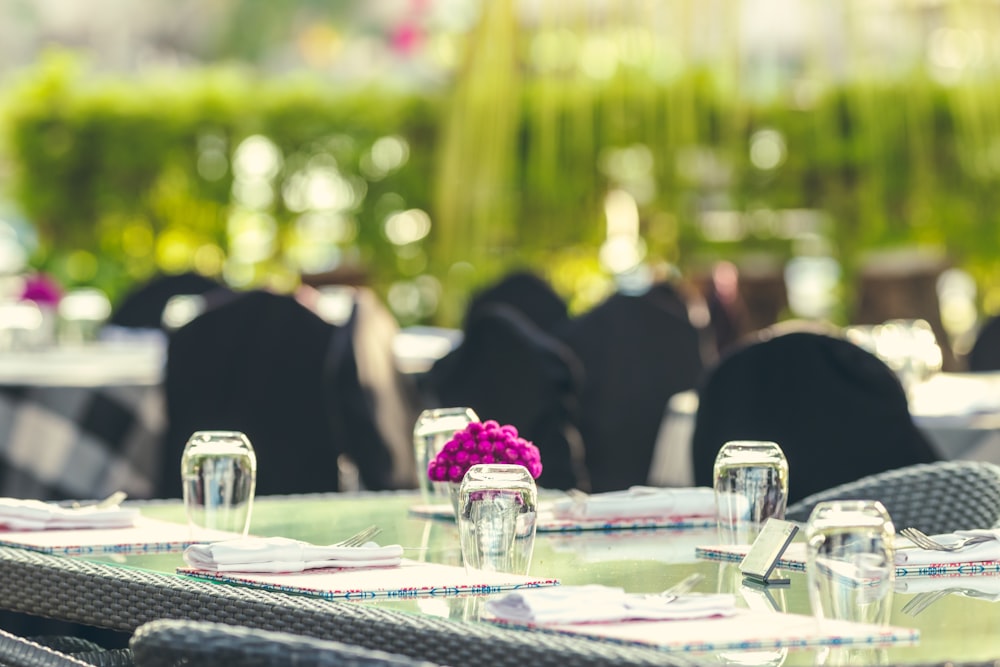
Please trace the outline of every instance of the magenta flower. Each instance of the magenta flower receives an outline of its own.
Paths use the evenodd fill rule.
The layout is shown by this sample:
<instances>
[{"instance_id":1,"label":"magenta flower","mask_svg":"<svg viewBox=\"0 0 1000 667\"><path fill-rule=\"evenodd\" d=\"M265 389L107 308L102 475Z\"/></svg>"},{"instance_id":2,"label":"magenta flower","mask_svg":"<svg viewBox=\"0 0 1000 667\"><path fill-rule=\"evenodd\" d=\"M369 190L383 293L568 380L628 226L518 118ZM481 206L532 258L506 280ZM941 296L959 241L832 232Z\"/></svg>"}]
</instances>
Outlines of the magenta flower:
<instances>
[{"instance_id":1,"label":"magenta flower","mask_svg":"<svg viewBox=\"0 0 1000 667\"><path fill-rule=\"evenodd\" d=\"M29 277L25 280L24 287L21 294L21 299L33 301L39 305L50 306L54 307L58 304L61 297L61 290L58 284L50 277L42 273L38 273Z\"/></svg>"},{"instance_id":2,"label":"magenta flower","mask_svg":"<svg viewBox=\"0 0 1000 667\"><path fill-rule=\"evenodd\" d=\"M523 465L536 480L542 471L539 449L531 442L519 437L517 429L511 425L500 426L494 419L483 422L474 422L454 435L430 463L427 470L428 477L433 481L446 482L460 482L469 468L478 463L510 463Z\"/></svg>"}]
</instances>

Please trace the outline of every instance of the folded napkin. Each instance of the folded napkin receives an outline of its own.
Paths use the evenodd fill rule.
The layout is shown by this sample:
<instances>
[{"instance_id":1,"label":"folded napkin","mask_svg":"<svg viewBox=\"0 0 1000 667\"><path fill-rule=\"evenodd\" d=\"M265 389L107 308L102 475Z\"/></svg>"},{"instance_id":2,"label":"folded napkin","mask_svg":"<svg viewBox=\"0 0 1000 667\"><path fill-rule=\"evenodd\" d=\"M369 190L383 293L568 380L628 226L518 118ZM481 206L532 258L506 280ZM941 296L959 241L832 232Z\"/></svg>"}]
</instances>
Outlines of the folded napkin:
<instances>
[{"instance_id":1,"label":"folded napkin","mask_svg":"<svg viewBox=\"0 0 1000 667\"><path fill-rule=\"evenodd\" d=\"M971 562L1000 560L1000 530L976 529L956 531L952 533L931 536L936 540L945 544L954 543L966 537L983 535L995 538L988 541L968 546L956 551L951 552L898 545L895 552L895 561L897 565L942 565Z\"/></svg>"},{"instance_id":2,"label":"folded napkin","mask_svg":"<svg viewBox=\"0 0 1000 667\"><path fill-rule=\"evenodd\" d=\"M689 488L666 488L642 486L634 486L626 490L592 494L580 499L568 498L555 501L553 511L557 518L582 520L589 519L608 519L642 517L714 518L716 510L714 492L712 488L701 487Z\"/></svg>"},{"instance_id":3,"label":"folded napkin","mask_svg":"<svg viewBox=\"0 0 1000 667\"><path fill-rule=\"evenodd\" d=\"M331 546L319 546L287 538L273 537L269 538L247 538L217 542L209 544L193 544L184 551L184 558L188 565L199 569L223 572L298 572L311 569L326 568L359 568L396 566L400 564L403 550L400 545L380 546L372 542L357 547Z\"/></svg>"},{"instance_id":4,"label":"folded napkin","mask_svg":"<svg viewBox=\"0 0 1000 667\"><path fill-rule=\"evenodd\" d=\"M486 603L486 609L499 620L540 625L614 622L633 620L686 620L730 615L736 612L734 596L729 594L687 594L675 597L654 595L626 594L623 589L599 585L545 587L518 590Z\"/></svg>"},{"instance_id":5,"label":"folded napkin","mask_svg":"<svg viewBox=\"0 0 1000 667\"><path fill-rule=\"evenodd\" d=\"M0 527L14 531L29 531L59 529L86 529L119 528L132 526L139 515L138 508L123 508L118 505L103 507L92 506L67 507L54 503L30 499L0 498Z\"/></svg>"}]
</instances>

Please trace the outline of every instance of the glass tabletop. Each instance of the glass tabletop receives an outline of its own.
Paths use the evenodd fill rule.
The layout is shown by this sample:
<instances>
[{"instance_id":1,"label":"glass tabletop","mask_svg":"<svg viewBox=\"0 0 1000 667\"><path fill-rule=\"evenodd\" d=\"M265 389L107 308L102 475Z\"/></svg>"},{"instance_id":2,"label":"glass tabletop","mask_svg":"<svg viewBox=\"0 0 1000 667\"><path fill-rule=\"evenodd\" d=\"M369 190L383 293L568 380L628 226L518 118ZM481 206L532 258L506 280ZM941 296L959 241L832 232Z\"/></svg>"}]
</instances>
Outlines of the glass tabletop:
<instances>
[{"instance_id":1,"label":"glass tabletop","mask_svg":"<svg viewBox=\"0 0 1000 667\"><path fill-rule=\"evenodd\" d=\"M717 543L714 529L649 529L607 532L538 533L530 575L557 578L565 585L595 583L621 587L630 592L659 592L695 571L705 575L696 592L734 592L740 605L751 606L762 601L741 587L741 577L736 564L694 558L695 546ZM922 636L916 645L905 646L738 652L714 655L722 663L807 665L820 664L908 664L954 661L979 661L1000 658L1000 604L965 589L975 584L976 577L953 577L939 586L953 589L914 616L904 611L904 607L917 593L895 593L890 625L919 629ZM373 523L381 527L380 544L401 543L407 558L461 566L458 531L452 521L412 517L408 509L420 501L417 493L379 493L356 495L341 494L260 498L255 502L250 533L264 536L281 535L323 545L335 542ZM383 599L362 602L395 609L462 620L478 620L483 597ZM169 573L184 564L180 553L88 556L89 560ZM803 572L784 571L792 579L789 587L771 589L771 598L781 611L808 615L809 605ZM183 523L184 513L180 501L141 504L143 515Z\"/></svg>"}]
</instances>

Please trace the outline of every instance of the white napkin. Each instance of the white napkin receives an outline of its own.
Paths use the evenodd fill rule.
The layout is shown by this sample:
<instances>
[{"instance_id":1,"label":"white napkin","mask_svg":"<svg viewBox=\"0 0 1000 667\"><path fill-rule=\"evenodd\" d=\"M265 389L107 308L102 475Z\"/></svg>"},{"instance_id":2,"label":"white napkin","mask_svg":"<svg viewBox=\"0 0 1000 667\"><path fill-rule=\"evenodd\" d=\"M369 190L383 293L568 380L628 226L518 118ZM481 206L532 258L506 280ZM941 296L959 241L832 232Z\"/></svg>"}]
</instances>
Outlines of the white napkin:
<instances>
[{"instance_id":1,"label":"white napkin","mask_svg":"<svg viewBox=\"0 0 1000 667\"><path fill-rule=\"evenodd\" d=\"M687 594L676 597L665 597L656 595L626 594L623 589L599 585L544 587L518 590L486 603L486 609L500 620L541 625L612 622L632 620L686 620L730 615L736 612L734 596L729 594Z\"/></svg>"},{"instance_id":2,"label":"white napkin","mask_svg":"<svg viewBox=\"0 0 1000 667\"><path fill-rule=\"evenodd\" d=\"M55 529L99 529L131 527L140 513L137 508L123 508L118 505L99 508L95 506L65 507L55 503L29 499L0 498L0 527L14 531L31 531Z\"/></svg>"},{"instance_id":3,"label":"white napkin","mask_svg":"<svg viewBox=\"0 0 1000 667\"><path fill-rule=\"evenodd\" d=\"M917 547L905 547L897 546L895 553L895 561L897 565L940 565L959 563L1000 560L1000 529L977 529L957 531L951 533L931 536L932 538L945 544L952 543L966 537L981 535L993 537L994 539L950 552L924 549Z\"/></svg>"},{"instance_id":4,"label":"white napkin","mask_svg":"<svg viewBox=\"0 0 1000 667\"><path fill-rule=\"evenodd\" d=\"M591 519L608 519L642 517L714 518L716 513L714 492L712 488L703 487L685 488L666 488L642 486L634 486L626 490L592 494L582 499L567 498L556 501L553 506L554 515L559 518L580 520Z\"/></svg>"},{"instance_id":5,"label":"white napkin","mask_svg":"<svg viewBox=\"0 0 1000 667\"><path fill-rule=\"evenodd\" d=\"M358 568L398 566L404 549L399 545L380 546L372 542L357 547L331 546L319 546L300 541L279 537L265 538L247 538L217 542L209 544L193 544L184 551L184 559L191 566L199 569L223 572L298 572L310 569L327 568Z\"/></svg>"}]
</instances>

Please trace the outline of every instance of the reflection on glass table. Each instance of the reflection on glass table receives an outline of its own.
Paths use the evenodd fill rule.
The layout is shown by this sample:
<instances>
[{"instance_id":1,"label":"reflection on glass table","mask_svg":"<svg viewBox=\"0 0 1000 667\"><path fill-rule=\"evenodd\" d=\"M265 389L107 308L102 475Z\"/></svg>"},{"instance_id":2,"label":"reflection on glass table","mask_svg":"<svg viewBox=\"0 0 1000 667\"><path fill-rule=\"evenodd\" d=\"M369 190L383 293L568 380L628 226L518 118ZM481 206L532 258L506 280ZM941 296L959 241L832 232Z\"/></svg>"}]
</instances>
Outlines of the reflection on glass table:
<instances>
[{"instance_id":1,"label":"reflection on glass table","mask_svg":"<svg viewBox=\"0 0 1000 667\"><path fill-rule=\"evenodd\" d=\"M541 534L537 535L530 575L558 577L564 585L595 583L618 587L637 593L661 591L695 571L704 575L694 592L737 592L742 583L737 564L705 560L677 562L655 559L649 554L669 552L680 541L689 541L684 531L651 530L617 534L593 535ZM420 501L418 492L333 496L324 495L258 499L255 505L250 533L264 535L284 535L323 545L334 542L373 523L384 529L378 542L403 544L406 558L458 565L462 564L458 530L453 523L413 518L406 510ZM1000 656L1000 603L964 595L947 595L915 617L903 613L902 608L915 594L897 589L893 599L889 624L919 629L922 637L917 645L883 648L878 655L860 656L890 664L925 664L934 662L987 660ZM480 619L484 597L468 597L385 600L358 602L409 612L462 620ZM791 585L775 595L781 609L790 613L811 614L805 575L800 571L782 571L791 578ZM106 556L93 560L170 573L183 563L180 553L144 556ZM845 664L840 661L859 657L846 652L791 649L783 659L784 665ZM705 655L705 661L723 664L776 664L774 655L729 653ZM179 500L142 505L145 515L184 523L184 509ZM970 585L976 577L953 578L955 586ZM602 537L608 540L605 557L598 557ZM628 537L642 541L642 547L637 549ZM572 548L574 536L581 540L579 549ZM625 556L612 555L619 547ZM751 605L745 597L740 604Z\"/></svg>"}]
</instances>

